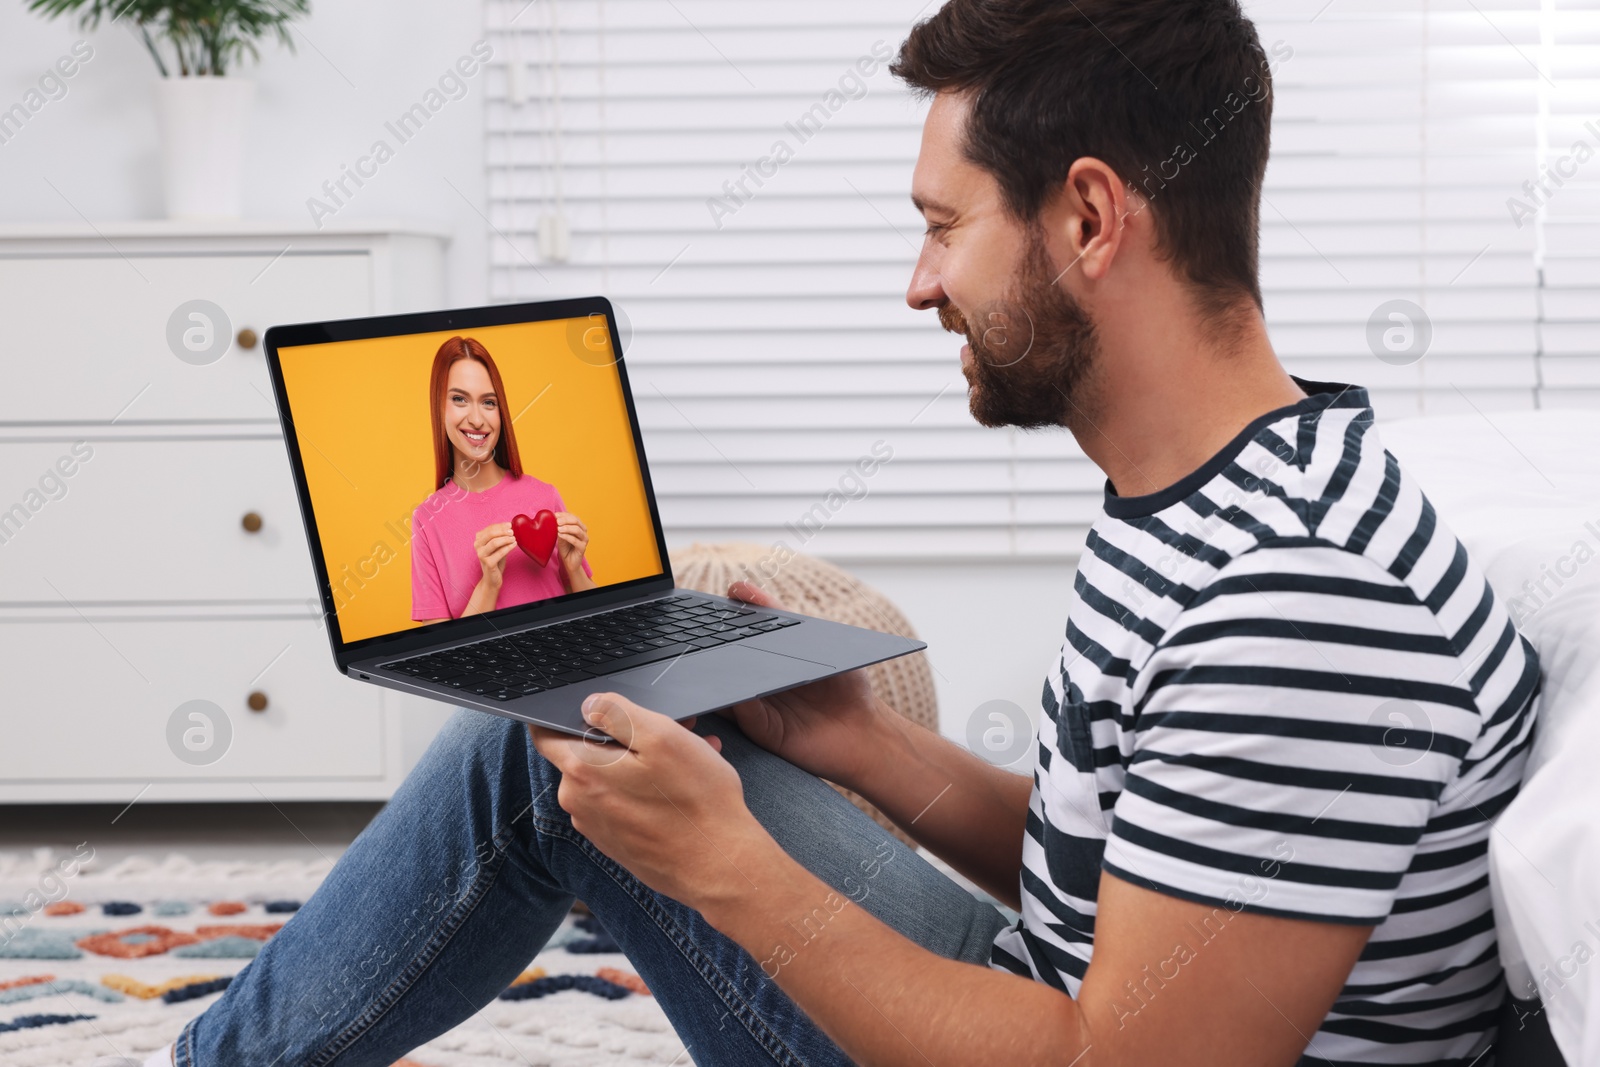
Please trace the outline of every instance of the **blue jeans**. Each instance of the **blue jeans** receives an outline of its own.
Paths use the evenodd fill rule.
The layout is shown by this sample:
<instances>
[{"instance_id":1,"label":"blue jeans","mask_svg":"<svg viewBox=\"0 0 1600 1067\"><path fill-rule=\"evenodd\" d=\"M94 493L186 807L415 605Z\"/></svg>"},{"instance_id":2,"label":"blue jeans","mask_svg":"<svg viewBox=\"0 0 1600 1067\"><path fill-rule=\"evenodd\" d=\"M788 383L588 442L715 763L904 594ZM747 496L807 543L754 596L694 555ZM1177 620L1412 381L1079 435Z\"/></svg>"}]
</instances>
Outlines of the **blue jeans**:
<instances>
[{"instance_id":1,"label":"blue jeans","mask_svg":"<svg viewBox=\"0 0 1600 1067\"><path fill-rule=\"evenodd\" d=\"M578 834L556 800L559 773L533 750L526 727L484 713L457 712L389 804L348 849L319 890L232 983L221 999L186 1028L176 1045L177 1067L384 1067L471 1016L510 985L554 933L576 898L585 902L646 981L697 1065L836 1065L850 1061L765 973L760 962L710 926L696 911L649 889ZM919 858L823 782L752 744L727 721L708 715L696 729L722 737L724 755L739 770L748 807L787 852L825 882L913 941L945 957L984 965L1004 918Z\"/></svg>"}]
</instances>

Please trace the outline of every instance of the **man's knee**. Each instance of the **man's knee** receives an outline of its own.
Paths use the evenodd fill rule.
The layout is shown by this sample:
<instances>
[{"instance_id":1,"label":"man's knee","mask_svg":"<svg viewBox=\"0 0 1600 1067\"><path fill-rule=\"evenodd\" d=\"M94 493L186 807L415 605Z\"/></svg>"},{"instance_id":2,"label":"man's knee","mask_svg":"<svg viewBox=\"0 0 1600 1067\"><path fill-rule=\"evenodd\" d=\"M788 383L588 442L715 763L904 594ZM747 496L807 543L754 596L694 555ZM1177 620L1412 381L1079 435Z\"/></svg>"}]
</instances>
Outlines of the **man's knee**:
<instances>
[{"instance_id":1,"label":"man's knee","mask_svg":"<svg viewBox=\"0 0 1600 1067\"><path fill-rule=\"evenodd\" d=\"M526 783L530 761L539 759L532 748L525 724L471 709L458 709L440 730L411 776L424 779L439 776L480 782L515 777Z\"/></svg>"},{"instance_id":2,"label":"man's knee","mask_svg":"<svg viewBox=\"0 0 1600 1067\"><path fill-rule=\"evenodd\" d=\"M466 752L498 752L509 746L517 746L520 738L526 738L526 728L523 723L467 708L458 708L440 731L438 738L457 751Z\"/></svg>"}]
</instances>

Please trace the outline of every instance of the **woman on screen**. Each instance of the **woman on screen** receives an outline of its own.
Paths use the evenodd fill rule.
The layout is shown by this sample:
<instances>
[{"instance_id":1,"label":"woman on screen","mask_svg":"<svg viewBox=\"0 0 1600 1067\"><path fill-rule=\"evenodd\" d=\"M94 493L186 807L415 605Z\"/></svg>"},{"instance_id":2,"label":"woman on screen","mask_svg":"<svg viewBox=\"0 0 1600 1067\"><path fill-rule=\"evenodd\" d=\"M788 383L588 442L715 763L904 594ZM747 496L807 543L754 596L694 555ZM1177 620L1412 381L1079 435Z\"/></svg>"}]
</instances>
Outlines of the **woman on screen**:
<instances>
[{"instance_id":1,"label":"woman on screen","mask_svg":"<svg viewBox=\"0 0 1600 1067\"><path fill-rule=\"evenodd\" d=\"M478 340L457 336L440 346L432 365L429 391L436 489L414 512L412 534L412 619L428 624L515 606L597 587L585 558L588 541L587 528L579 517L566 511L558 489L523 471L503 382L494 360ZM557 523L556 548L544 565L518 547L511 521L517 514L534 517L542 510L553 512Z\"/></svg>"}]
</instances>

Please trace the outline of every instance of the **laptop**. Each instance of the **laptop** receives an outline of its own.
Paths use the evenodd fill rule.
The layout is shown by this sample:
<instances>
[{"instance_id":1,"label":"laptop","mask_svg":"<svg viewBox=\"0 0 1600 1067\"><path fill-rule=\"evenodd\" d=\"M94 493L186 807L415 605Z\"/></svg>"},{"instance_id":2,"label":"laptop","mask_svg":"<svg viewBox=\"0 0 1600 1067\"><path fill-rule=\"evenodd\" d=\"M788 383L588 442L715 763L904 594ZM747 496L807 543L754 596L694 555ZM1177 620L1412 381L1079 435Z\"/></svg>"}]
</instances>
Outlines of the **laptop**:
<instances>
[{"instance_id":1,"label":"laptop","mask_svg":"<svg viewBox=\"0 0 1600 1067\"><path fill-rule=\"evenodd\" d=\"M614 311L608 299L596 297L272 327L264 347L336 667L352 679L578 735L588 735L580 704L592 692L613 691L678 720L923 649L919 641L675 587ZM781 543L775 550L769 571L788 558Z\"/></svg>"}]
</instances>

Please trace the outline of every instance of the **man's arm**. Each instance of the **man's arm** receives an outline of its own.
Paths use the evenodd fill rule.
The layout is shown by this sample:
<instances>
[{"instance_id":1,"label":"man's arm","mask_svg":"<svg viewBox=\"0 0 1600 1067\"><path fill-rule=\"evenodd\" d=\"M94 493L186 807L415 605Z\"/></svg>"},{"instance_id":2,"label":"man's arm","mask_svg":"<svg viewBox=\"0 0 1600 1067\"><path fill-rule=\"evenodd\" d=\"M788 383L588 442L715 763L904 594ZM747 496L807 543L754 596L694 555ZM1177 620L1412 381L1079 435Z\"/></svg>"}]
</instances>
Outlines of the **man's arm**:
<instances>
[{"instance_id":1,"label":"man's arm","mask_svg":"<svg viewBox=\"0 0 1600 1067\"><path fill-rule=\"evenodd\" d=\"M728 896L700 908L710 922L763 962L763 969L859 1064L901 1066L988 1063L1061 1067L1264 1067L1295 1064L1324 1019L1370 935L1371 927L1328 924L1251 914L1167 897L1106 875L1101 878L1095 954L1076 1000L1044 984L994 970L940 958L911 942L835 892L776 849L757 844L740 862L760 890L730 879ZM819 934L800 943L795 931L804 919Z\"/></svg>"},{"instance_id":2,"label":"man's arm","mask_svg":"<svg viewBox=\"0 0 1600 1067\"><path fill-rule=\"evenodd\" d=\"M993 766L943 737L908 720L883 706L869 744L874 758L857 779L841 783L864 797L918 842L989 893L1014 908L1019 907L1019 877L1032 779Z\"/></svg>"},{"instance_id":3,"label":"man's arm","mask_svg":"<svg viewBox=\"0 0 1600 1067\"><path fill-rule=\"evenodd\" d=\"M943 959L908 940L820 881L789 857L744 807L738 773L715 753L716 744L617 696L605 695L586 702L586 720L627 748L624 755L582 739L534 729L535 745L563 774L557 798L579 833L654 889L699 910L715 927L740 944L852 1059L870 1067L989 1063L1088 1067L1157 1064L1167 1067L1283 1067L1293 1063L1325 1017L1370 934L1370 927L1262 916L1166 896L1102 875L1095 952L1076 1001L1051 986L983 967Z\"/></svg>"},{"instance_id":4,"label":"man's arm","mask_svg":"<svg viewBox=\"0 0 1600 1067\"><path fill-rule=\"evenodd\" d=\"M926 847L1001 900L1016 906L1031 779L996 769L934 733L911 723L874 695L865 671L859 669L737 705L724 711L752 741L801 768L862 795ZM760 587L740 580L730 585L729 596L758 606L783 607Z\"/></svg>"}]
</instances>

